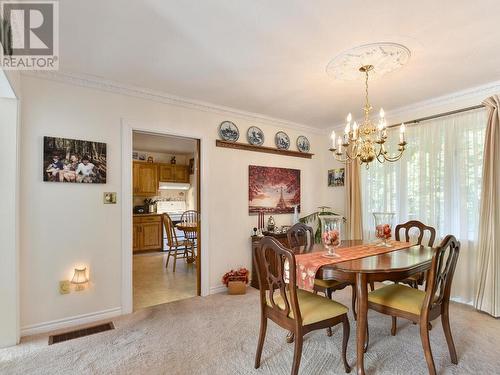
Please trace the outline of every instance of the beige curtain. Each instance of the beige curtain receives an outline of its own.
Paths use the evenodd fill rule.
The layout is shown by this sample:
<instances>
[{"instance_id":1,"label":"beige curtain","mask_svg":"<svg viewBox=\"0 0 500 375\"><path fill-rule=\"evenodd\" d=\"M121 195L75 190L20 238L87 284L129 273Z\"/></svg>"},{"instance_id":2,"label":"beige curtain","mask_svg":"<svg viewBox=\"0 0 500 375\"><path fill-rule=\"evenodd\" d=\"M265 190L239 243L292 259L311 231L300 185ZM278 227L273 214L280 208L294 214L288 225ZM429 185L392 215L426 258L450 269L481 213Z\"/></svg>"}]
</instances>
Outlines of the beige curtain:
<instances>
[{"instance_id":1,"label":"beige curtain","mask_svg":"<svg viewBox=\"0 0 500 375\"><path fill-rule=\"evenodd\" d=\"M500 198L500 98L497 94L483 101L488 111L488 121L486 130L483 163L483 183L481 197L477 259L477 281L476 294L474 303L475 307L496 317L500 317Z\"/></svg>"},{"instance_id":2,"label":"beige curtain","mask_svg":"<svg viewBox=\"0 0 500 375\"><path fill-rule=\"evenodd\" d=\"M363 227L362 222L361 186L360 169L360 165L357 160L346 164L345 177L345 206L347 223L346 224L346 235L347 239L357 240L362 238Z\"/></svg>"}]
</instances>

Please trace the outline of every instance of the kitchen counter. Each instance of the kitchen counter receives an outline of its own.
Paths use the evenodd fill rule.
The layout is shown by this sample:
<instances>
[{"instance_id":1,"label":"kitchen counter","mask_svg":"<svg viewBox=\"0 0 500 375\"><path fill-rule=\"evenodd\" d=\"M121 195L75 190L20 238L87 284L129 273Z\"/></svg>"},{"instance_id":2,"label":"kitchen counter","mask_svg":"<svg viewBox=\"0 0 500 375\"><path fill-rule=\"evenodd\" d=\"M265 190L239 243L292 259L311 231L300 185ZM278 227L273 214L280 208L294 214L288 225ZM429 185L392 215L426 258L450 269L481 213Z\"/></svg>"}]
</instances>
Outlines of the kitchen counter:
<instances>
[{"instance_id":1,"label":"kitchen counter","mask_svg":"<svg viewBox=\"0 0 500 375\"><path fill-rule=\"evenodd\" d=\"M139 217L156 216L160 216L163 214L159 213L146 213L142 214L133 214L133 217Z\"/></svg>"}]
</instances>

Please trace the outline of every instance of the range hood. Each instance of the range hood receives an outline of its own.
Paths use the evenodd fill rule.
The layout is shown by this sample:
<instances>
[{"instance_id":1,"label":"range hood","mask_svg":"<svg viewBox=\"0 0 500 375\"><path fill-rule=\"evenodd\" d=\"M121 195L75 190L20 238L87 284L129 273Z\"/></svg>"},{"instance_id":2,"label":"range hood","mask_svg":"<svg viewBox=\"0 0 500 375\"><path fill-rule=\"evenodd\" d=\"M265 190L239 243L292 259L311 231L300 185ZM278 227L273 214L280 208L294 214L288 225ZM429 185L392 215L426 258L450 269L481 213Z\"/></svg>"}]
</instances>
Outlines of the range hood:
<instances>
[{"instance_id":1,"label":"range hood","mask_svg":"<svg viewBox=\"0 0 500 375\"><path fill-rule=\"evenodd\" d=\"M182 183L164 182L160 182L159 185L159 189L162 190L187 190L190 188L190 184L188 183Z\"/></svg>"}]
</instances>

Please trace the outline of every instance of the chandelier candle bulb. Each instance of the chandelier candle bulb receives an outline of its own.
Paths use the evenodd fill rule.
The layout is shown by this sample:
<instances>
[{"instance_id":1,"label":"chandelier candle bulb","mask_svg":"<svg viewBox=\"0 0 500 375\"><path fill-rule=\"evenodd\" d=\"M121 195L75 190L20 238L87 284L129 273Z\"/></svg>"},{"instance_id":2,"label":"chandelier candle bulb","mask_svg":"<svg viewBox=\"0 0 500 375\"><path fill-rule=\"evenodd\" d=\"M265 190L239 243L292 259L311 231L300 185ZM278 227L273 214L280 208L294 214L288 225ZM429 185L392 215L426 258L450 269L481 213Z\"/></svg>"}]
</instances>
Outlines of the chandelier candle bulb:
<instances>
[{"instance_id":1,"label":"chandelier candle bulb","mask_svg":"<svg viewBox=\"0 0 500 375\"><path fill-rule=\"evenodd\" d=\"M335 149L335 131L332 131L331 133L332 149Z\"/></svg>"},{"instance_id":2,"label":"chandelier candle bulb","mask_svg":"<svg viewBox=\"0 0 500 375\"><path fill-rule=\"evenodd\" d=\"M346 118L348 125L352 120L352 115L350 112L347 117L347 120Z\"/></svg>"},{"instance_id":3,"label":"chandelier candle bulb","mask_svg":"<svg viewBox=\"0 0 500 375\"><path fill-rule=\"evenodd\" d=\"M402 123L400 127L400 143L404 143L405 139L405 131L406 127L404 123Z\"/></svg>"},{"instance_id":4,"label":"chandelier candle bulb","mask_svg":"<svg viewBox=\"0 0 500 375\"><path fill-rule=\"evenodd\" d=\"M385 113L383 109L384 108L381 108L379 114L381 119L384 119L385 115Z\"/></svg>"},{"instance_id":5,"label":"chandelier candle bulb","mask_svg":"<svg viewBox=\"0 0 500 375\"><path fill-rule=\"evenodd\" d=\"M358 131L358 125L356 121L355 121L353 125L353 140L356 140L357 139Z\"/></svg>"}]
</instances>

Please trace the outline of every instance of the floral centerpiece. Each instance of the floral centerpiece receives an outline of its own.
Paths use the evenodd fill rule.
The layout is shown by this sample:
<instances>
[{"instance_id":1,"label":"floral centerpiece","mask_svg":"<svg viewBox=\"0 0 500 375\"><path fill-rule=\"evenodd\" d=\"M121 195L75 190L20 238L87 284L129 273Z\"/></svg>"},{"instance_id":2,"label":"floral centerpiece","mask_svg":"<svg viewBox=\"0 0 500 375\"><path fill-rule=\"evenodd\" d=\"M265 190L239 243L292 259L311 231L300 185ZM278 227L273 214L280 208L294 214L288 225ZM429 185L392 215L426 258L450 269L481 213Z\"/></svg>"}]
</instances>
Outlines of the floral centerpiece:
<instances>
[{"instance_id":1,"label":"floral centerpiece","mask_svg":"<svg viewBox=\"0 0 500 375\"><path fill-rule=\"evenodd\" d=\"M380 224L376 226L376 237L380 239L384 239L387 240L391 238L391 226L388 224Z\"/></svg>"},{"instance_id":2,"label":"floral centerpiece","mask_svg":"<svg viewBox=\"0 0 500 375\"><path fill-rule=\"evenodd\" d=\"M375 234L376 238L380 239L382 241L377 245L379 246L392 247L388 240L392 237L392 225L393 219L395 215L394 213L386 212L374 212L373 214L375 222Z\"/></svg>"},{"instance_id":3,"label":"floral centerpiece","mask_svg":"<svg viewBox=\"0 0 500 375\"><path fill-rule=\"evenodd\" d=\"M339 246L340 244L340 234L338 230L332 230L328 231L325 231L322 235L322 240L324 245L326 246L330 246L334 248Z\"/></svg>"}]
</instances>

